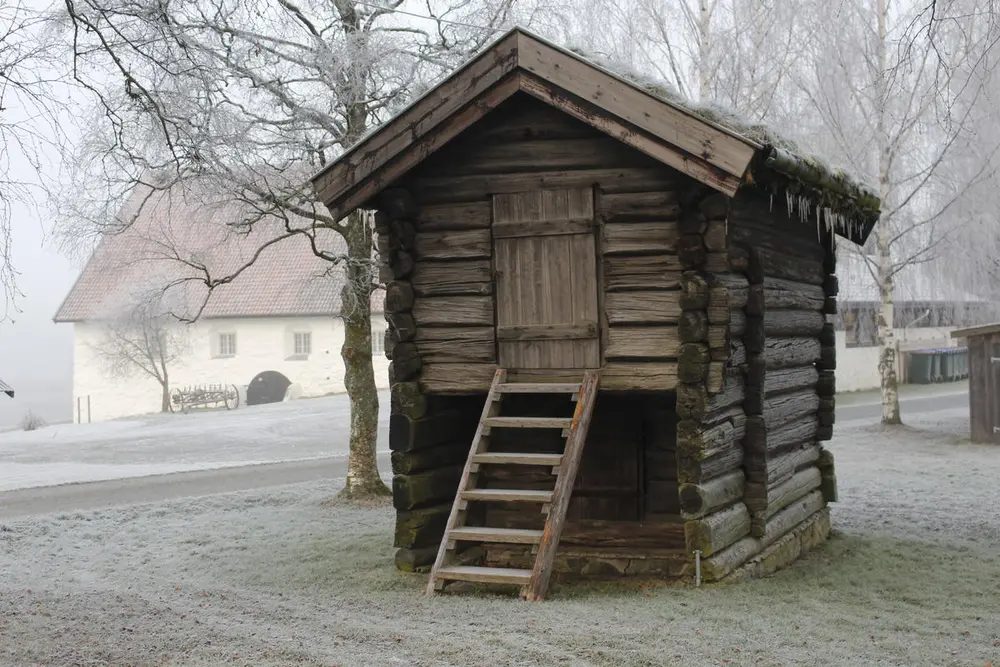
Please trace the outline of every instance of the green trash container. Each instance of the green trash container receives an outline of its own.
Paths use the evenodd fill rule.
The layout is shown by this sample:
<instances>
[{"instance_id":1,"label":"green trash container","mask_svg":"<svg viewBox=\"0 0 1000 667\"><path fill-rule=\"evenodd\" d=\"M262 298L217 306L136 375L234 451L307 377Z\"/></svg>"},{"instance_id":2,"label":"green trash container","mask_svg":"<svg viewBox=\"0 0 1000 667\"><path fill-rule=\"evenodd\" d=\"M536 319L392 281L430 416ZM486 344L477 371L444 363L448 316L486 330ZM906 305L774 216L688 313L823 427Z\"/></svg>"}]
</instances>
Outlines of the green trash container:
<instances>
[{"instance_id":1,"label":"green trash container","mask_svg":"<svg viewBox=\"0 0 1000 667\"><path fill-rule=\"evenodd\" d=\"M955 381L956 377L955 358L950 348L941 348L937 350L940 360L941 381L946 382L951 382Z\"/></svg>"},{"instance_id":2,"label":"green trash container","mask_svg":"<svg viewBox=\"0 0 1000 667\"><path fill-rule=\"evenodd\" d=\"M961 347L958 355L959 365L959 378L963 380L969 378L969 352L967 347Z\"/></svg>"},{"instance_id":3,"label":"green trash container","mask_svg":"<svg viewBox=\"0 0 1000 667\"><path fill-rule=\"evenodd\" d=\"M909 379L911 383L918 384L929 384L933 382L932 375L932 368L935 355L926 350L918 350L911 352L911 357Z\"/></svg>"}]
</instances>

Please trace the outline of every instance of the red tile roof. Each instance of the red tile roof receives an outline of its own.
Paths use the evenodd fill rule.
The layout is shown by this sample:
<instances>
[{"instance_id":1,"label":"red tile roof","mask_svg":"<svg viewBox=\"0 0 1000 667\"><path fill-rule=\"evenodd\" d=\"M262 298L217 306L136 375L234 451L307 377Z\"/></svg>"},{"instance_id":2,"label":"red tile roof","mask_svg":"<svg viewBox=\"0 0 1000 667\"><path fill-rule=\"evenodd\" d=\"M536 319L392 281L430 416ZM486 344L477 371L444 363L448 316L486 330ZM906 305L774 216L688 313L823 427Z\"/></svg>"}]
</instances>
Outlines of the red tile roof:
<instances>
[{"instance_id":1,"label":"red tile roof","mask_svg":"<svg viewBox=\"0 0 1000 667\"><path fill-rule=\"evenodd\" d=\"M167 191L135 191L118 216L122 231L105 234L55 316L56 323L104 319L151 294L160 294L173 313L186 317L195 315L202 306L201 318L339 315L345 273L339 264L315 256L306 235L298 234L285 238L286 222L272 215L258 219L249 205L234 201L193 195L176 187ZM333 230L319 228L315 233L317 248L336 257L346 257L346 244L341 236ZM230 282L209 289L204 279L219 280L230 276L254 260ZM381 312L382 290L372 296L373 312ZM292 229L310 229L304 218L291 221ZM253 219L249 231L240 223Z\"/></svg>"}]
</instances>

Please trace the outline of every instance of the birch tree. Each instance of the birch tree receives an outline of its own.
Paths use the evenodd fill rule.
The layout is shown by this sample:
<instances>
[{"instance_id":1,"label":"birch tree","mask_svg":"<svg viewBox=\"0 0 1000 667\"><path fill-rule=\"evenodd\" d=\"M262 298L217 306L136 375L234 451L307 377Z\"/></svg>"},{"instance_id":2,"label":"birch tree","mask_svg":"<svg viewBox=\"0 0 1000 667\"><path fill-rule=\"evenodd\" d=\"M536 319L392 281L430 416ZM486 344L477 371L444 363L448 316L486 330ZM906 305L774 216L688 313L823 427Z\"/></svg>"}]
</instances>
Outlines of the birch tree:
<instances>
[{"instance_id":1,"label":"birch tree","mask_svg":"<svg viewBox=\"0 0 1000 667\"><path fill-rule=\"evenodd\" d=\"M819 6L815 17L822 29L813 30L811 71L800 83L825 131L819 133L823 151L867 174L876 183L883 212L870 242L860 255L878 289L880 306L876 319L882 401L882 424L900 424L895 333L896 276L906 267L929 262L937 256L946 238L954 231L952 211L971 191L973 185L992 175L989 158L960 176L948 164L963 145L975 109L984 101L977 75L996 35L976 27L976 13L952 3L949 16L937 15L944 22L930 26L924 6L892 7L884 0L846 0ZM963 103L956 106L953 92L964 90ZM986 149L990 155L997 153L996 143Z\"/></svg>"},{"instance_id":2,"label":"birch tree","mask_svg":"<svg viewBox=\"0 0 1000 667\"><path fill-rule=\"evenodd\" d=\"M78 215L83 210L100 211L138 185L156 188L195 178L248 205L253 214L233 222L234 229L250 229L261 217L285 217L287 236L302 235L311 240L314 251L348 275L343 295L345 384L351 401L350 453L345 494L351 497L388 493L377 471L375 454L378 402L371 359L370 297L378 285L373 255L371 218L359 212L337 221L314 198L308 177L451 67L490 40L500 27L514 20L512 0L456 1L452 5L428 4L433 19L421 20L398 13L402 0L379 5L351 0L254 0L178 0L167 4L156 0L64 0L74 48L76 77L97 96L100 130L85 141L74 166L115 190L109 194L96 189L91 200L74 202L75 236L103 229L91 223L107 215ZM347 253L331 254L314 242L320 229L334 230L346 241ZM206 276L204 282L211 289L232 276ZM308 225L293 225L292 219L307 219Z\"/></svg>"}]
</instances>

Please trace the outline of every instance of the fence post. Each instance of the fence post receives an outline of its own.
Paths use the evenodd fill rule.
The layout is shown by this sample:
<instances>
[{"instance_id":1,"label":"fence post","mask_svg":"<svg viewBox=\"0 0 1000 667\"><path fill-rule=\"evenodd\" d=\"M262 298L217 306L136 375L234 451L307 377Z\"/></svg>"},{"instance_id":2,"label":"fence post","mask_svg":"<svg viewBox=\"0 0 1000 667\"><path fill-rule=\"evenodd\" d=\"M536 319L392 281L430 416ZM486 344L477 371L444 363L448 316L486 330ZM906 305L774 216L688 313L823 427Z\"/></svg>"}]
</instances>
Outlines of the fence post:
<instances>
[{"instance_id":1,"label":"fence post","mask_svg":"<svg viewBox=\"0 0 1000 667\"><path fill-rule=\"evenodd\" d=\"M87 396L88 416L88 423L91 423L91 396L89 395Z\"/></svg>"},{"instance_id":2,"label":"fence post","mask_svg":"<svg viewBox=\"0 0 1000 667\"><path fill-rule=\"evenodd\" d=\"M77 423L82 423L81 410L81 397L77 396Z\"/></svg>"}]
</instances>

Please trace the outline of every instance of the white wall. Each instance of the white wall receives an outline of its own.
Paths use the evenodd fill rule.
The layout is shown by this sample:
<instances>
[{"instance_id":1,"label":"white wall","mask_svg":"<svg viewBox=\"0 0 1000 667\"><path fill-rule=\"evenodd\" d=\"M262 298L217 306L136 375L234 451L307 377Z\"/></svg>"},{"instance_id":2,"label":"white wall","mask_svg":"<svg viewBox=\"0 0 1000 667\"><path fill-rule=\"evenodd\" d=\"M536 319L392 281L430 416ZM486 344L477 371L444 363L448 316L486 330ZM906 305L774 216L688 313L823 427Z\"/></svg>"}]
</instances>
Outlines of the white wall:
<instances>
[{"instance_id":1,"label":"white wall","mask_svg":"<svg viewBox=\"0 0 1000 667\"><path fill-rule=\"evenodd\" d=\"M856 391L878 389L881 383L878 369L879 347L857 347L847 348L846 343L846 331L836 331L837 354L836 383L838 392ZM929 346L941 347L957 345L957 341L950 338L950 333L954 328L925 327L921 328L895 329L895 336L902 350L911 350Z\"/></svg>"},{"instance_id":2,"label":"white wall","mask_svg":"<svg viewBox=\"0 0 1000 667\"><path fill-rule=\"evenodd\" d=\"M326 317L300 318L257 318L204 320L188 327L189 350L183 359L168 367L171 388L200 384L234 384L241 388L249 383L256 374L268 370L282 372L293 384L293 395L305 397L344 392L344 367L340 352L345 337L342 320ZM97 421L160 411L161 392L157 381L138 372L127 380L111 379L95 349L104 337L99 325L78 322L74 327L73 413L77 419L77 399L80 399L82 421L86 422L88 396L90 404L90 420ZM312 352L307 359L293 359L293 333L311 332ZM382 353L373 354L376 384L381 389L388 389L388 362ZM218 352L219 333L236 333L237 353L231 357L219 357ZM386 326L383 315L372 317L373 338L381 339Z\"/></svg>"}]
</instances>

